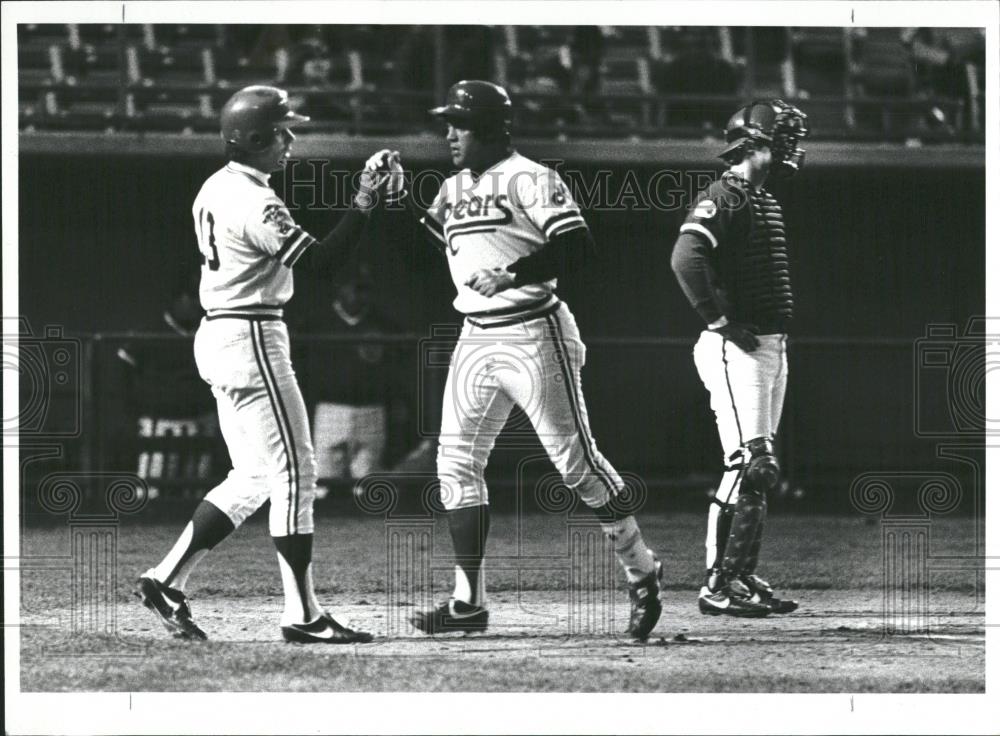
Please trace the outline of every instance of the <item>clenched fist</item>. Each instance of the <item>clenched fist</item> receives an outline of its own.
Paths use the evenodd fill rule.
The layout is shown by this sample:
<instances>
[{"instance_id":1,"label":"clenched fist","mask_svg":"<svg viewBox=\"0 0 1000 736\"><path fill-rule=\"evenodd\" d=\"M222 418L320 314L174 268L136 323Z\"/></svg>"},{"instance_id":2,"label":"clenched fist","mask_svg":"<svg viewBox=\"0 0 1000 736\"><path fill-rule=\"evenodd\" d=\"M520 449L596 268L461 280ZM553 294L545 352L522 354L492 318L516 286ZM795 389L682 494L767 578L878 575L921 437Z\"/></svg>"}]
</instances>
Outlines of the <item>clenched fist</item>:
<instances>
[{"instance_id":1,"label":"clenched fist","mask_svg":"<svg viewBox=\"0 0 1000 736\"><path fill-rule=\"evenodd\" d=\"M505 269L499 268L492 269L481 269L475 272L464 284L486 297L491 297L498 293L514 286L514 275Z\"/></svg>"}]
</instances>

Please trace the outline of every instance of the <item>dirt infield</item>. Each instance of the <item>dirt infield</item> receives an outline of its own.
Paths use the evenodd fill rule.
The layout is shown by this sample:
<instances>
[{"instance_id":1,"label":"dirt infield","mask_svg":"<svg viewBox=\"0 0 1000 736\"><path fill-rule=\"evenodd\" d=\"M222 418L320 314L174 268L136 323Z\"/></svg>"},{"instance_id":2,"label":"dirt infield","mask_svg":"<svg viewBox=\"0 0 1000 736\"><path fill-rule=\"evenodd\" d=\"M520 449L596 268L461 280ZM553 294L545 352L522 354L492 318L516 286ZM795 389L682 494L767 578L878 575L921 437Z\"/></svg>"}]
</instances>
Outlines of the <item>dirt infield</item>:
<instances>
[{"instance_id":1,"label":"dirt infield","mask_svg":"<svg viewBox=\"0 0 1000 736\"><path fill-rule=\"evenodd\" d=\"M648 535L669 565L664 615L645 646L623 639L628 601L620 584L583 586L583 594L563 577L534 569L546 548L559 543L531 525L552 526L552 520L498 520L491 550L498 568L490 573L491 625L488 634L429 638L417 634L406 622L414 608L447 593L447 571L434 575L434 590L414 589L410 595L385 590L385 546L366 549L357 543L381 528L379 520L353 519L337 522L346 546L329 537L317 545L317 563L336 572L320 581L321 598L339 619L377 634L374 644L352 647L309 647L281 643L277 623L282 601L266 530L254 523L223 545L196 575L190 590L196 619L211 637L204 644L171 640L148 611L129 599L132 577L166 548L176 530L162 526L126 526L119 533L116 592L111 635L98 634L79 624L83 613L73 591L73 572L55 564L67 550L65 529L26 531L22 567L22 689L26 691L291 691L916 692L984 692L985 627L981 570L929 576L926 597L896 607L884 589L879 527L853 520L795 517L773 522L768 569L782 572L783 591L801 600L802 608L792 615L751 621L700 616L694 603L700 565L700 515L690 515L648 524ZM936 524L936 554L967 552L975 528L969 520L946 520ZM838 550L833 560L814 556L808 551L825 543ZM516 544L521 534L537 543L528 550Z\"/></svg>"}]
</instances>

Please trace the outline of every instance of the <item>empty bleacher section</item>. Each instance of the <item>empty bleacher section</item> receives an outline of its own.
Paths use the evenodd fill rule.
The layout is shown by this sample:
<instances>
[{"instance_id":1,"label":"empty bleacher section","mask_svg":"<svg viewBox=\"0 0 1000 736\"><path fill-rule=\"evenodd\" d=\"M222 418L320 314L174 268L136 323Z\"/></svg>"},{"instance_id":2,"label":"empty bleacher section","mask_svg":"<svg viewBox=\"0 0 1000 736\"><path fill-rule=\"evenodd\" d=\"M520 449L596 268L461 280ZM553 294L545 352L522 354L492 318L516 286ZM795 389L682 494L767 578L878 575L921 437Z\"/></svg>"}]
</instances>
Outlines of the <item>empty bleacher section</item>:
<instances>
[{"instance_id":1,"label":"empty bleacher section","mask_svg":"<svg viewBox=\"0 0 1000 736\"><path fill-rule=\"evenodd\" d=\"M64 130L208 132L215 130L217 110L234 89L254 82L284 85L313 118L313 130L362 135L418 133L434 126L424 112L459 78L486 77L506 85L515 96L516 124L522 134L539 137L582 138L716 137L737 103L753 97L778 96L797 101L810 113L816 138L830 140L983 140L984 35L981 29L577 26L404 26L27 24L18 26L19 120L21 131Z\"/></svg>"}]
</instances>

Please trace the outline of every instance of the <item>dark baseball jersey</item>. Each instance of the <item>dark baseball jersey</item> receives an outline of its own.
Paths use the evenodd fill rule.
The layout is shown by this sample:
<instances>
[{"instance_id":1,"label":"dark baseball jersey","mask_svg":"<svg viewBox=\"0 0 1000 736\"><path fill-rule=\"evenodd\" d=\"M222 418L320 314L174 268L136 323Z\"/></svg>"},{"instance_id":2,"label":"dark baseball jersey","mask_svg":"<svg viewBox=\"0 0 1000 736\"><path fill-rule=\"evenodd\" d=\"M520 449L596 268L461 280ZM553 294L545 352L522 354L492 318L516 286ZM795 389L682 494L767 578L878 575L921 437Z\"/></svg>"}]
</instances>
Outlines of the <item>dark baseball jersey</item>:
<instances>
[{"instance_id":1,"label":"dark baseball jersey","mask_svg":"<svg viewBox=\"0 0 1000 736\"><path fill-rule=\"evenodd\" d=\"M679 281L689 299L705 320L710 324L724 315L732 321L756 324L762 334L786 333L793 314L793 299L784 224L780 205L766 188L755 189L746 181L732 172L727 172L697 197L680 230L681 234L694 235L702 245L695 249L683 237L679 239L673 261ZM708 283L698 275L699 270L709 273ZM706 262L709 269L700 269Z\"/></svg>"}]
</instances>

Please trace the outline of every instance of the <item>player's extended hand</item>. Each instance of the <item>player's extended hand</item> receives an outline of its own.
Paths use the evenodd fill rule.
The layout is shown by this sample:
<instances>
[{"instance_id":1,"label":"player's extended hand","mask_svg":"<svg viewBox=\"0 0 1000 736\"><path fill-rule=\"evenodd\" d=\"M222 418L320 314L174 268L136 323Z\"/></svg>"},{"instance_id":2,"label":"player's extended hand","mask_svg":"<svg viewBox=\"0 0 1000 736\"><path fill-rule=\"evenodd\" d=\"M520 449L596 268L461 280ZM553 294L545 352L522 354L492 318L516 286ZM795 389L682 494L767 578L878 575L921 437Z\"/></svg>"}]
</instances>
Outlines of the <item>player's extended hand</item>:
<instances>
[{"instance_id":1,"label":"player's extended hand","mask_svg":"<svg viewBox=\"0 0 1000 736\"><path fill-rule=\"evenodd\" d=\"M390 200L396 199L404 193L405 187L405 172L398 151L392 151L387 155L386 162L389 173L389 179L387 189L387 194Z\"/></svg>"},{"instance_id":2,"label":"player's extended hand","mask_svg":"<svg viewBox=\"0 0 1000 736\"><path fill-rule=\"evenodd\" d=\"M756 325L736 322L730 322L713 330L734 343L741 349L746 352L753 352L759 345L759 340L757 336L759 329Z\"/></svg>"},{"instance_id":3,"label":"player's extended hand","mask_svg":"<svg viewBox=\"0 0 1000 736\"><path fill-rule=\"evenodd\" d=\"M388 149L381 149L369 157L365 164L364 170L369 172L384 171L388 168L388 157L394 153ZM398 152L394 155L398 156Z\"/></svg>"},{"instance_id":4,"label":"player's extended hand","mask_svg":"<svg viewBox=\"0 0 1000 736\"><path fill-rule=\"evenodd\" d=\"M486 297L491 297L498 293L514 286L514 275L505 269L499 268L492 269L481 269L475 272L464 284Z\"/></svg>"},{"instance_id":5,"label":"player's extended hand","mask_svg":"<svg viewBox=\"0 0 1000 736\"><path fill-rule=\"evenodd\" d=\"M361 174L358 187L358 191L354 199L355 205L364 212L370 212L378 203L380 195L386 190L390 177L388 170L387 158L391 152L387 149L383 149L369 157Z\"/></svg>"}]
</instances>

